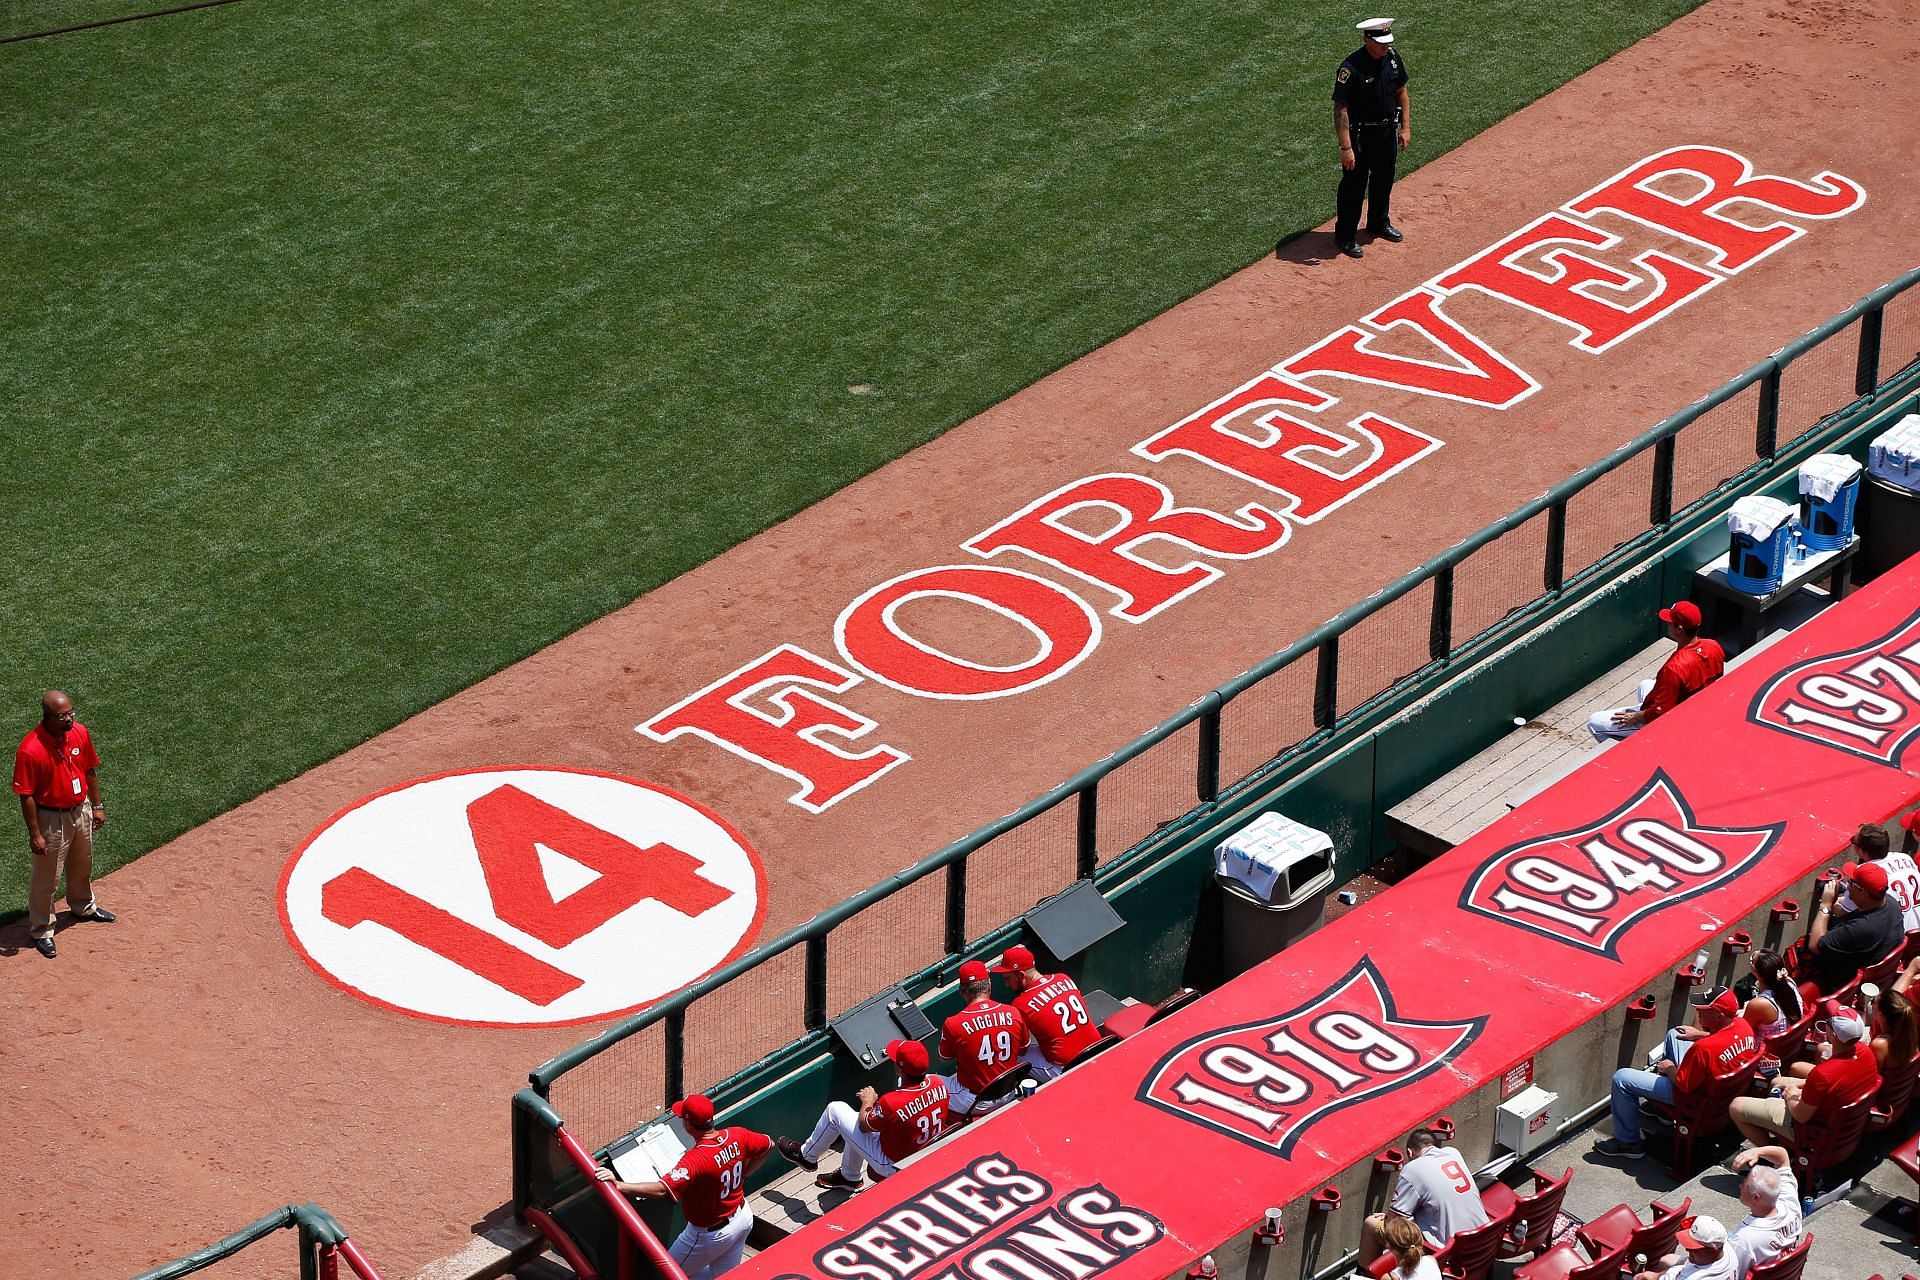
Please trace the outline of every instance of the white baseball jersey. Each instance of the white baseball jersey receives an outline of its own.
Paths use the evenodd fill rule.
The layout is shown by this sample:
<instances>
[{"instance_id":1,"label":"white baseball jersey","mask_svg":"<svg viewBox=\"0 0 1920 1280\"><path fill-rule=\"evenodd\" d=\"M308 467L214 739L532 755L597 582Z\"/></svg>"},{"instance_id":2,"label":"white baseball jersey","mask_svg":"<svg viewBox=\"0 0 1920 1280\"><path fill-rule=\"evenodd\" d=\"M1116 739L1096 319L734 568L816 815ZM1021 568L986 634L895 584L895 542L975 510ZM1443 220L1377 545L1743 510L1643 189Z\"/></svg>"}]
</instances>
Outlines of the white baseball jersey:
<instances>
[{"instance_id":1,"label":"white baseball jersey","mask_svg":"<svg viewBox=\"0 0 1920 1280\"><path fill-rule=\"evenodd\" d=\"M1412 1218L1430 1244L1437 1248L1445 1245L1457 1233L1486 1225L1490 1220L1469 1169L1459 1150L1449 1147L1432 1148L1403 1165L1389 1205L1394 1212Z\"/></svg>"},{"instance_id":2,"label":"white baseball jersey","mask_svg":"<svg viewBox=\"0 0 1920 1280\"><path fill-rule=\"evenodd\" d=\"M1914 858L1908 854L1894 852L1879 860L1889 879L1888 895L1902 911L1904 928L1910 932L1920 929L1920 866L1916 866Z\"/></svg>"}]
</instances>

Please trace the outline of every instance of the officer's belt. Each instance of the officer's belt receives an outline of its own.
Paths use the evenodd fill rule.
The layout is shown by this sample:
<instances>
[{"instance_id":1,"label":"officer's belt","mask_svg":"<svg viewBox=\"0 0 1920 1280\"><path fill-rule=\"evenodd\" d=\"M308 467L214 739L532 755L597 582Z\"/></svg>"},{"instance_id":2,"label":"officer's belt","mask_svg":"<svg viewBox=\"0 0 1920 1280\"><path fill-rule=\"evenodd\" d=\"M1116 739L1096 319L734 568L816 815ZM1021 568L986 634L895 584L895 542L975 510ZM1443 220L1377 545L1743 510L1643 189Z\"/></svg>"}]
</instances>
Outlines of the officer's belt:
<instances>
[{"instance_id":1,"label":"officer's belt","mask_svg":"<svg viewBox=\"0 0 1920 1280\"><path fill-rule=\"evenodd\" d=\"M1350 122L1353 128L1368 128L1391 127L1397 124L1397 120L1387 120Z\"/></svg>"}]
</instances>

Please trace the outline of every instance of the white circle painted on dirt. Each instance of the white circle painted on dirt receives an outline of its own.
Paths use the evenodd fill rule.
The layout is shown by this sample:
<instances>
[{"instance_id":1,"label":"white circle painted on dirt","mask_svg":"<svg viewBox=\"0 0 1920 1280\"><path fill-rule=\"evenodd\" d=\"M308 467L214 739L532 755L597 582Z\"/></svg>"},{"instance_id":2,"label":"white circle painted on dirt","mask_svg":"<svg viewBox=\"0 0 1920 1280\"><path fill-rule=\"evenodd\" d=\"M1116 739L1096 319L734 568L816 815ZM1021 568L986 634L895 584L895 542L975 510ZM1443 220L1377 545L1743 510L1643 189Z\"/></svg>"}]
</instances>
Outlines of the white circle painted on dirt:
<instances>
[{"instance_id":1,"label":"white circle painted on dirt","mask_svg":"<svg viewBox=\"0 0 1920 1280\"><path fill-rule=\"evenodd\" d=\"M726 822L684 797L635 780L567 769L508 768L437 775L377 794L337 814L292 854L280 882L280 913L289 939L310 965L333 984L378 1005L425 1018L492 1026L556 1025L604 1019L644 1007L743 953L758 931L764 908L764 877L757 855Z\"/></svg>"}]
</instances>

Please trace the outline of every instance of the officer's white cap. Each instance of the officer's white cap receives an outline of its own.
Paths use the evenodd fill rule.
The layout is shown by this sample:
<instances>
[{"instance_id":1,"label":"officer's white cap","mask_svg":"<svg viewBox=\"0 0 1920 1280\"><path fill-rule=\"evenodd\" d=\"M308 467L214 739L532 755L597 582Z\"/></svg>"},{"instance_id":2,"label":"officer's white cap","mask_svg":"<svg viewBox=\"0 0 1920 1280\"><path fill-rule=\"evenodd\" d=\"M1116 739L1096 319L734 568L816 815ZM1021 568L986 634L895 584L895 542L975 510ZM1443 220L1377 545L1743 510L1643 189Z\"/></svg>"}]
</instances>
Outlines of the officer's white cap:
<instances>
[{"instance_id":1,"label":"officer's white cap","mask_svg":"<svg viewBox=\"0 0 1920 1280\"><path fill-rule=\"evenodd\" d=\"M1380 44L1390 45L1394 42L1391 30L1394 18L1371 18L1355 25L1357 29Z\"/></svg>"}]
</instances>

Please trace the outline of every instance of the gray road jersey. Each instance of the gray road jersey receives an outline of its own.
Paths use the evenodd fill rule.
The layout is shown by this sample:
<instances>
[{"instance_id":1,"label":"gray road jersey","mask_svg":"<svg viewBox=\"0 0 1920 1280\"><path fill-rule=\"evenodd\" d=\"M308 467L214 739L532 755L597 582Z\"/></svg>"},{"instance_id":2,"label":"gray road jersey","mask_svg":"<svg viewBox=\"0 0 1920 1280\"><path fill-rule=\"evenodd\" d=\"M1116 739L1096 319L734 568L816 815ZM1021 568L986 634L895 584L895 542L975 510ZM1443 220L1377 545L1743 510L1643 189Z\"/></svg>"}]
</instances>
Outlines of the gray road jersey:
<instances>
[{"instance_id":1,"label":"gray road jersey","mask_svg":"<svg viewBox=\"0 0 1920 1280\"><path fill-rule=\"evenodd\" d=\"M1390 1203L1393 1211L1412 1218L1429 1242L1436 1247L1444 1246L1456 1233L1484 1225L1490 1220L1471 1176L1470 1168L1456 1148L1444 1147L1432 1149L1403 1165Z\"/></svg>"}]
</instances>

